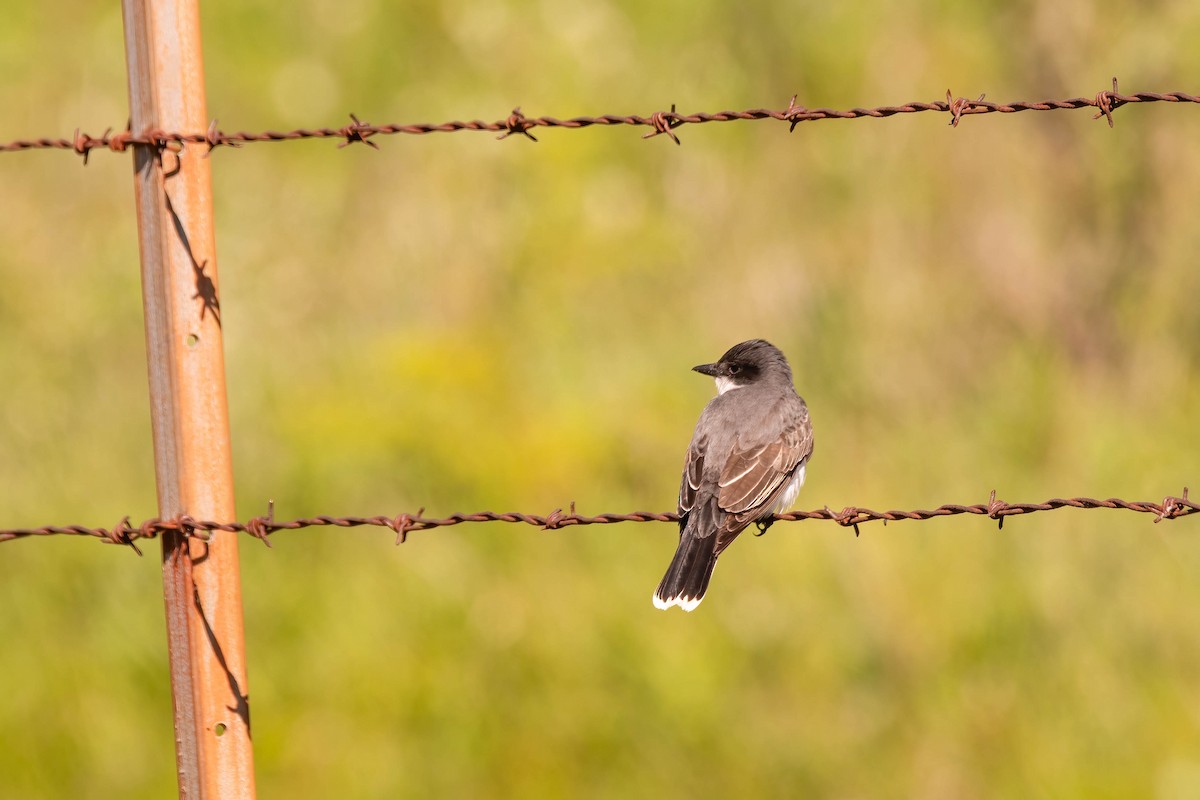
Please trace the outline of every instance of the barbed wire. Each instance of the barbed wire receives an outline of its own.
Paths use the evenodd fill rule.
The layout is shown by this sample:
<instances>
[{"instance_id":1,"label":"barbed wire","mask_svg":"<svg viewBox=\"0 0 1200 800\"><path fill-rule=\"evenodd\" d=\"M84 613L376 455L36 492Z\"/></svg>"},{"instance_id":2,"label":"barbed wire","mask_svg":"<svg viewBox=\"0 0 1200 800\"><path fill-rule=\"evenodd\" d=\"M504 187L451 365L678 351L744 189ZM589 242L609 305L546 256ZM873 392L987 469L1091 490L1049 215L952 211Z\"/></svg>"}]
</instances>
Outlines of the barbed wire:
<instances>
[{"instance_id":1,"label":"barbed wire","mask_svg":"<svg viewBox=\"0 0 1200 800\"><path fill-rule=\"evenodd\" d=\"M526 524L547 530L557 530L572 526L634 522L678 522L677 513L634 512L625 514L608 513L591 516L577 514L573 502L567 512L557 509L547 515L507 512L456 513L444 518L424 517L424 507L414 515L405 513L394 516L317 516L285 521L275 520L273 501L267 515L255 517L245 523L204 521L184 515L173 519L149 519L137 526L130 525L128 515L112 528L75 525L0 530L0 542L33 537L60 535L94 537L108 543L130 546L140 555L136 542L170 531L180 532L189 537L207 539L213 530L246 533L270 545L268 537L275 532L313 527L386 527L395 532L397 545L406 541L408 533L468 523L499 522ZM1002 529L1005 517L1066 508L1126 510L1154 515L1156 523L1200 512L1200 505L1190 500L1186 486L1181 496L1168 496L1160 503L1149 501L1129 501L1116 498L1101 500L1085 497L1053 498L1041 503L1010 503L998 500L993 490L987 503L969 505L945 504L933 509L877 511L859 507L847 507L838 512L827 507L810 511L795 511L772 516L768 524L809 520L831 521L859 532L858 525L874 521L925 520L963 514L983 515L997 521Z\"/></svg>"},{"instance_id":2,"label":"barbed wire","mask_svg":"<svg viewBox=\"0 0 1200 800\"><path fill-rule=\"evenodd\" d=\"M498 140L518 134L537 142L531 131L536 128L580 129L595 126L640 126L654 128L642 138L650 138L663 134L680 144L674 129L689 124L770 119L788 123L791 131L801 122L835 119L884 118L900 114L927 112L951 113L950 125L956 127L964 116L989 113L1008 113L1095 108L1093 119L1105 118L1112 128L1114 111L1124 105L1157 102L1200 104L1200 97L1182 92L1120 94L1115 76L1110 90L1099 91L1094 97L1003 103L986 102L983 94L973 100L946 92L946 101L906 103L902 105L838 110L827 108L810 109L796 103L795 95L784 110L757 109L685 114L677 112L674 104L669 111L657 111L648 116L630 115L579 116L564 120L549 116L527 117L517 107L507 118L488 122L478 120L435 123L373 125L350 113L351 123L338 128L299 128L291 131L227 132L219 129L215 119L206 132L181 132L150 128L136 134L129 130L113 133L111 128L98 138L76 129L72 138L19 139L0 145L0 153L33 150L69 150L83 157L85 165L92 150L124 151L131 145L150 145L162 150L194 144L207 146L209 152L220 146L238 147L250 143L330 138L343 140L339 147L360 143L379 148L370 137L401 134L420 135L468 130L498 133Z\"/></svg>"}]
</instances>

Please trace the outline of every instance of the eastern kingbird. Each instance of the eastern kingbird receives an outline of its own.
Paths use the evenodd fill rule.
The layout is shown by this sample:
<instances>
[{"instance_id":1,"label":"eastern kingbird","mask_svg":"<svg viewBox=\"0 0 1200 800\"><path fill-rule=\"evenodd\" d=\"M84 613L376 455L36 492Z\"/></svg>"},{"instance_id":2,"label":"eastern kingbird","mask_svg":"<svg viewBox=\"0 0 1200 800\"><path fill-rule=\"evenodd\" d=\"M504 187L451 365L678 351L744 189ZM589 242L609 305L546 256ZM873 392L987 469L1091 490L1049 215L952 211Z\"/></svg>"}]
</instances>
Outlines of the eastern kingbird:
<instances>
[{"instance_id":1,"label":"eastern kingbird","mask_svg":"<svg viewBox=\"0 0 1200 800\"><path fill-rule=\"evenodd\" d=\"M767 341L756 339L733 346L715 363L696 366L693 370L715 378L718 394L702 411L687 453L678 502L680 539L677 551L654 596L654 605L662 610L677 605L687 612L693 610L705 595L717 558L749 524L757 522L764 531L772 521L759 521L793 505L805 477L805 468L813 449L813 434L807 406L794 389L791 370L782 352Z\"/></svg>"}]
</instances>

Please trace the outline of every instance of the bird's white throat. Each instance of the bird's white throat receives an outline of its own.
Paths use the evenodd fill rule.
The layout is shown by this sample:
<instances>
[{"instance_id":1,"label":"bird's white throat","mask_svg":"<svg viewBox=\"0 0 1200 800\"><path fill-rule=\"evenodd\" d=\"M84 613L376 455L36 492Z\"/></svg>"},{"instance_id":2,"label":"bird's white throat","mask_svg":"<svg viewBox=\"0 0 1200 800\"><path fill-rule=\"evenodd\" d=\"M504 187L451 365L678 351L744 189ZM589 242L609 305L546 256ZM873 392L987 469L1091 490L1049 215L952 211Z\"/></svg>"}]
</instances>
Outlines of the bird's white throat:
<instances>
[{"instance_id":1,"label":"bird's white throat","mask_svg":"<svg viewBox=\"0 0 1200 800\"><path fill-rule=\"evenodd\" d=\"M719 376L714 378L719 395L722 395L728 391L735 389L741 388L741 385L734 382L731 378L724 376Z\"/></svg>"}]
</instances>

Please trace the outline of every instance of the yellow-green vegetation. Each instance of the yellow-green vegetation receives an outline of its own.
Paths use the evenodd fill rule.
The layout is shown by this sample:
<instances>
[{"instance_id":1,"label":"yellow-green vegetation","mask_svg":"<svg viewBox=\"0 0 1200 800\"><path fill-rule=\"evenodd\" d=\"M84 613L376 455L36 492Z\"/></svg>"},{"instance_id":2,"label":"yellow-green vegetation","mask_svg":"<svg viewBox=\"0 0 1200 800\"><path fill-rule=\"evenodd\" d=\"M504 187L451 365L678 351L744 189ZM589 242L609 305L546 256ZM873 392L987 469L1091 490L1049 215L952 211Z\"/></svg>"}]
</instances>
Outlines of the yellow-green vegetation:
<instances>
[{"instance_id":1,"label":"yellow-green vegetation","mask_svg":"<svg viewBox=\"0 0 1200 800\"><path fill-rule=\"evenodd\" d=\"M816 449L800 507L924 508L941 503L1083 495L1155 500L1200 481L1200 270L1200 109L1160 104L1119 109L1114 130L1083 111L969 117L953 130L946 114L786 125L760 121L684 127L681 147L633 128L537 132L539 143L472 133L378 139L381 151L323 141L219 149L213 157L219 265L239 517L261 514L274 497L278 516L503 510L547 512L576 500L581 513L672 509L685 447L712 382L687 371L744 338L767 337L788 354L816 425ZM398 549L387 530L306 530L241 544L257 782L262 797L657 797L1186 798L1200 796L1200 518L1160 524L1135 513L1065 510L995 523L979 516L863 527L861 539L829 523L782 524L732 547L695 614L656 612L649 598L676 545L671 525L635 524L541 532L527 526L465 526L414 535ZM1122 91L1198 90L1200 5L982 4L631 2L256 2L213 0L203 5L209 111L227 131L343 125L351 111L374 123L504 118L515 105L532 115L714 111L799 103L840 108L941 99L946 91L1000 101L1092 95L1120 75ZM99 151L85 169L67 152L0 154L0 527L145 519L155 512L130 157ZM176 790L158 556L63 537L0 545L0 796L161 798ZM121 21L117 3L9 4L0 27L0 140L122 127L127 117Z\"/></svg>"}]
</instances>

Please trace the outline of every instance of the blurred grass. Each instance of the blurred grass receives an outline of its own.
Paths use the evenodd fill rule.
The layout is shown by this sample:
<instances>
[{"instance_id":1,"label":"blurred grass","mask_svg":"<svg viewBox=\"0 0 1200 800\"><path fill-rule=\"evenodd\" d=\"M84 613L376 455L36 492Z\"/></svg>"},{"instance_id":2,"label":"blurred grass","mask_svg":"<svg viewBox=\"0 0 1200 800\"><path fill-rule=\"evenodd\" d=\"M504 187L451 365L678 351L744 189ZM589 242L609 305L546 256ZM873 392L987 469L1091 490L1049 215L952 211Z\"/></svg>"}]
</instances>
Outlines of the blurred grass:
<instances>
[{"instance_id":1,"label":"blurred grass","mask_svg":"<svg viewBox=\"0 0 1200 800\"><path fill-rule=\"evenodd\" d=\"M274 497L280 515L554 509L576 500L582 512L670 509L690 427L713 387L686 370L751 335L769 338L789 353L818 430L815 458L800 506L903 507L1077 494L1156 500L1197 478L1200 318L1195 309L1200 117L1189 107L1121 108L1113 131L1081 111L968 118L954 131L937 115L799 125L744 123L683 128L680 148L632 129L540 132L538 144L466 133L380 140L382 151L308 142L213 153L220 265L239 515L249 518ZM859 540L829 525L780 526L726 555L709 600L693 615L654 613L648 600L675 543L669 525L555 531L478 525L415 535L400 549L377 531L303 531L242 548L257 780L262 796L458 796L1193 797L1200 793L1200 641L1193 635L1200 556L1192 519L1161 525L1120 513L1064 511L1008 521L1002 533L978 518L865 527ZM770 4L582 2L277 4L216 1L203 6L209 110L227 130L343 124L349 110L374 123L504 117L512 107L556 116L757 107L877 105L960 94L1000 101L1090 95L1118 74L1123 91L1195 90L1200 9L1186 4ZM103 524L155 514L130 167L125 157L97 152L86 169L62 152L3 155L0 227L0 525ZM161 797L175 791L173 749L157 561L82 540L6 544L0 553L1 704L0 795ZM120 14L112 5L14 6L0 29L0 140L120 127L127 116Z\"/></svg>"}]
</instances>

